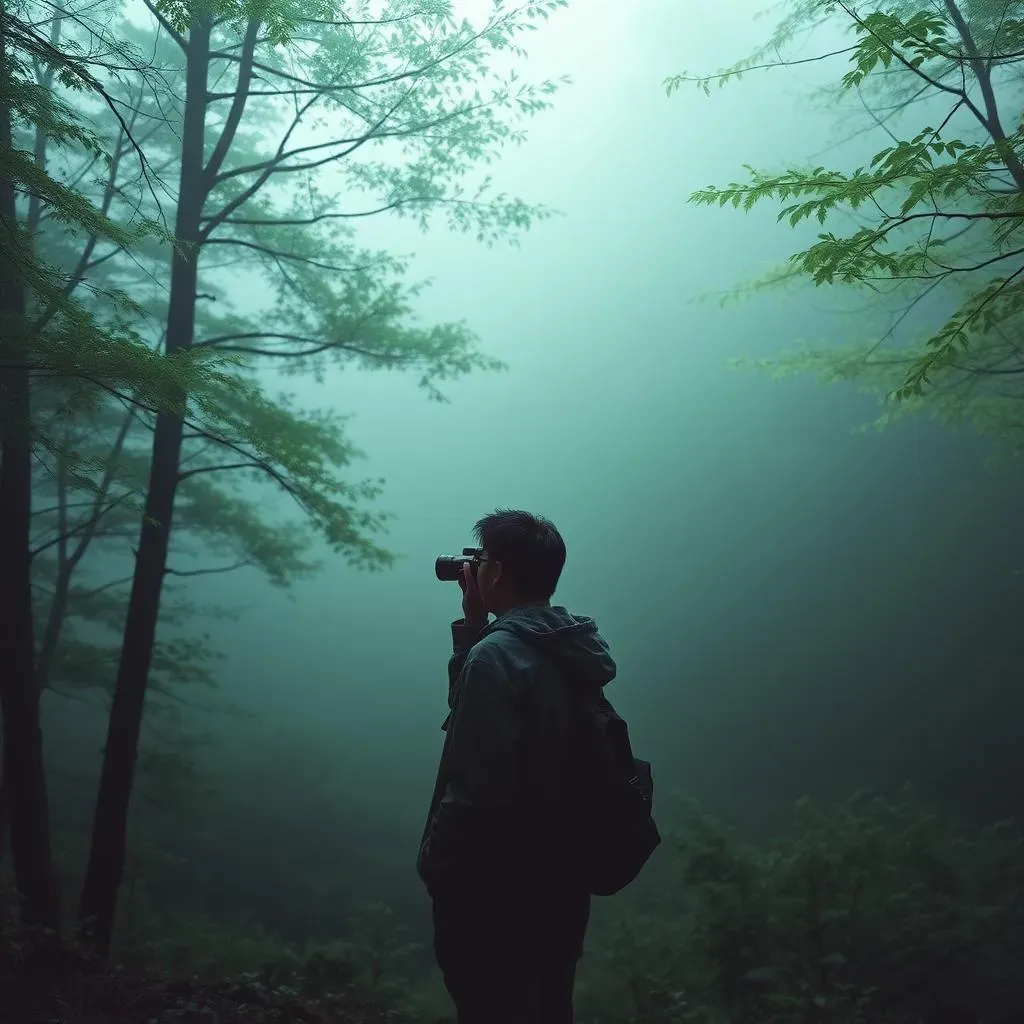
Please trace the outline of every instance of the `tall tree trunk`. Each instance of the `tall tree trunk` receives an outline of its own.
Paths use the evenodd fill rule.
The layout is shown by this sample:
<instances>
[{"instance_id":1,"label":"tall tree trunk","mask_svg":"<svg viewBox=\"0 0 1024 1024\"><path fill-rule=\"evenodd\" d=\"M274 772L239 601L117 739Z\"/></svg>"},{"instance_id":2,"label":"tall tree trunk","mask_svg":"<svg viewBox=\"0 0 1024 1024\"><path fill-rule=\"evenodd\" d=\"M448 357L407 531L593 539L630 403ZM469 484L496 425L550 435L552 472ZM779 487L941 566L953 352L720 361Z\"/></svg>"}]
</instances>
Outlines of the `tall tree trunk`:
<instances>
[{"instance_id":1,"label":"tall tree trunk","mask_svg":"<svg viewBox=\"0 0 1024 1024\"><path fill-rule=\"evenodd\" d=\"M0 313L7 322L0 334L0 708L3 718L3 773L9 796L11 850L22 921L56 930L59 923L54 885L38 691L35 684L30 542L31 530L32 464L30 405L29 345L25 329L25 295L17 264L19 257L29 258L29 246L19 230L13 182L0 179L0 215L6 251L0 261ZM0 27L0 82L4 96L11 96L7 41ZM10 107L0 107L0 148L10 150L12 143ZM0 1L0 15L6 15L5 5Z\"/></svg>"},{"instance_id":2,"label":"tall tree trunk","mask_svg":"<svg viewBox=\"0 0 1024 1024\"><path fill-rule=\"evenodd\" d=\"M110 713L89 858L79 905L78 926L83 937L101 954L109 953L126 855L128 814L166 565L179 472L185 396L181 396L182 414L159 413L155 426L148 491L125 624L122 650ZM189 349L193 344L201 219L208 186L204 166L205 119L211 21L208 15L199 15L192 26L188 43L181 168L175 233L177 241L172 258L166 349L168 355Z\"/></svg>"},{"instance_id":3,"label":"tall tree trunk","mask_svg":"<svg viewBox=\"0 0 1024 1024\"><path fill-rule=\"evenodd\" d=\"M69 567L62 561L55 592L48 615L43 637L37 652L34 672L40 697L45 690L66 613L71 576L96 530L95 520L77 544L77 553ZM10 790L0 757L0 863L5 855L10 823ZM100 210L107 215L113 198L125 134L124 129L119 132ZM29 198L25 221L27 234L33 247L44 209L42 196L34 192ZM63 2L53 2L55 13L51 21L49 43L54 52L59 48L65 15ZM38 124L35 131L34 157L39 170L47 170L49 138ZM97 235L90 235L70 279L74 283L83 278L86 266L97 241ZM37 84L47 91L52 88L56 72L54 66L48 65L37 71ZM57 303L52 303L35 322L34 329L41 332L57 311ZM119 455L124 442L123 430L116 444L115 455ZM105 496L112 475L109 471L100 495ZM124 430L134 416L134 410L129 410ZM67 493L61 493L60 504L65 507ZM66 536L66 523L60 526L62 537ZM101 506L99 496L95 507Z\"/></svg>"},{"instance_id":4,"label":"tall tree trunk","mask_svg":"<svg viewBox=\"0 0 1024 1024\"><path fill-rule=\"evenodd\" d=\"M8 778L7 774L3 771L0 765L0 864L2 864L7 848L8 831L10 822L10 796Z\"/></svg>"},{"instance_id":5,"label":"tall tree trunk","mask_svg":"<svg viewBox=\"0 0 1024 1024\"><path fill-rule=\"evenodd\" d=\"M112 448L110 459L94 499L92 516L79 536L72 552L68 554L67 545L69 530L67 519L68 491L66 485L66 460L62 459L58 468L58 564L57 577L42 636L37 648L34 667L35 683L40 699L47 688L69 606L71 581L100 524L103 506L112 483L118 459L122 451L131 425L135 418L135 411L132 407L126 414ZM7 775L0 768L0 864L5 856L10 820L10 795Z\"/></svg>"}]
</instances>

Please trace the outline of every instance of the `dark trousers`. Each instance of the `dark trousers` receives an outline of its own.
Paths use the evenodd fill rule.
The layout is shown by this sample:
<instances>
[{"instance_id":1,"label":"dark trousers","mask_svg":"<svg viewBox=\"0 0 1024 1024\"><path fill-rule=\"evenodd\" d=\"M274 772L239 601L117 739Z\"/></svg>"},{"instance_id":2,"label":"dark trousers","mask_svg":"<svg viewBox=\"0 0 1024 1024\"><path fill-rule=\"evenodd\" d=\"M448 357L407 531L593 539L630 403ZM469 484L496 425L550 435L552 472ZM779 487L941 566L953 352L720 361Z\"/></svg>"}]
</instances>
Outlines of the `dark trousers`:
<instances>
[{"instance_id":1,"label":"dark trousers","mask_svg":"<svg viewBox=\"0 0 1024 1024\"><path fill-rule=\"evenodd\" d=\"M435 904L435 955L447 989L456 1007L458 1024L573 1024L573 992L577 965L589 914L589 899L536 927L539 921L526 931L493 927L465 929L451 926Z\"/></svg>"}]
</instances>

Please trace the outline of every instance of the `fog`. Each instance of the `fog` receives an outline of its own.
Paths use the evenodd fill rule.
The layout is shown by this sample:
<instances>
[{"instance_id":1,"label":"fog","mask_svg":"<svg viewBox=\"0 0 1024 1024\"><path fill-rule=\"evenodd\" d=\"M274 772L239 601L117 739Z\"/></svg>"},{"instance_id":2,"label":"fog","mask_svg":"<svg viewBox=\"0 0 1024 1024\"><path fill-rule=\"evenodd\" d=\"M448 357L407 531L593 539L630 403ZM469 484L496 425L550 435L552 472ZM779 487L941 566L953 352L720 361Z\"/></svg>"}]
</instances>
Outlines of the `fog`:
<instances>
[{"instance_id":1,"label":"fog","mask_svg":"<svg viewBox=\"0 0 1024 1024\"><path fill-rule=\"evenodd\" d=\"M878 411L876 398L804 377L783 380L726 365L731 357L775 355L801 341L865 341L864 299L834 289L765 296L724 307L706 296L762 274L786 258L808 235L775 223L775 210L707 210L687 204L694 189L740 179L742 163L773 168L825 151L836 163L879 148L877 136L838 145L837 113L811 101L810 90L836 76L833 68L757 73L706 98L694 88L667 99L661 82L672 72L723 67L761 42L764 23L750 20L758 4L705 5L697 19L671 3L647 2L628 16L609 17L582 3L558 13L530 42L529 76L572 76L551 110L530 122L528 140L491 169L503 190L559 211L512 247L483 248L472 239L377 218L364 229L371 243L414 254L415 274L434 279L422 300L423 321L465 319L508 371L474 375L444 386L449 404L431 403L406 376L345 372L296 392L305 400L351 414L350 435L367 456L354 473L387 481L378 505L394 516L385 543L401 557L392 570L367 575L329 558L321 576L278 594L242 576L202 582L204 593L248 608L231 628L216 624L227 694L266 714L263 730L287 718L348 751L355 770L388 780L396 804L420 810L429 796L446 698L447 623L460 614L458 589L433 579L432 559L468 544L474 519L497 506L525 507L553 518L570 552L557 601L597 619L621 667L612 695L656 767L659 784L684 787L729 810L755 814L806 791L839 792L908 779L989 813L1019 806L1021 774L1011 708L1019 708L1022 545L1015 515L1021 493L1018 469L987 467L985 443L920 420L862 433ZM410 857L420 822L410 813Z\"/></svg>"},{"instance_id":2,"label":"fog","mask_svg":"<svg viewBox=\"0 0 1024 1024\"><path fill-rule=\"evenodd\" d=\"M412 256L412 276L433 281L418 303L422 323L464 320L507 369L443 383L447 403L430 402L412 375L339 369L319 383L293 376L280 385L309 407L331 407L349 416L349 437L364 453L352 476L385 479L377 507L393 516L383 543L399 557L392 569L361 573L325 550L321 573L277 591L252 570L192 580L197 598L243 609L235 621L200 624L224 658L218 696L257 715L256 721L217 720L205 759L215 788L229 785L219 773L239 745L273 761L287 790L290 769L323 756L384 826L383 857L397 874L385 880L349 876L346 887L426 918L413 864L442 741L451 622L461 614L459 589L434 579L433 560L470 544L473 521L497 507L524 508L552 518L565 538L569 557L555 601L596 619L620 667L608 695L630 724L634 747L653 763L659 800L678 790L749 830L768 828L802 793L840 798L863 786L889 792L906 780L953 812L981 822L1021 810L1024 787L1019 732L1024 652L1020 464L990 464L990 442L918 416L878 432L879 398L850 386L731 367L732 358L771 358L803 341L838 345L871 340L884 331L885 318L856 293L809 287L721 305L714 296L771 270L815 237L817 223L792 230L770 203L747 212L692 205L694 190L744 178L743 164L769 169L814 161L851 167L887 144L877 133L853 134L850 107L828 107L811 94L839 78L845 58L750 74L707 97L694 86L666 97L666 76L727 66L764 42L769 26L752 0L686 5L664 0L624 5L575 2L529 38L529 58L508 60L530 79L570 76L550 110L527 122L527 139L489 169L499 190L557 211L512 245L487 246L438 226L423 234L411 222L374 216L361 225L361 242ZM306 845L334 844L348 828L310 820ZM810 56L835 42L818 35L795 53ZM295 758L280 762L282 736ZM939 308L921 306L922 327Z\"/></svg>"}]
</instances>

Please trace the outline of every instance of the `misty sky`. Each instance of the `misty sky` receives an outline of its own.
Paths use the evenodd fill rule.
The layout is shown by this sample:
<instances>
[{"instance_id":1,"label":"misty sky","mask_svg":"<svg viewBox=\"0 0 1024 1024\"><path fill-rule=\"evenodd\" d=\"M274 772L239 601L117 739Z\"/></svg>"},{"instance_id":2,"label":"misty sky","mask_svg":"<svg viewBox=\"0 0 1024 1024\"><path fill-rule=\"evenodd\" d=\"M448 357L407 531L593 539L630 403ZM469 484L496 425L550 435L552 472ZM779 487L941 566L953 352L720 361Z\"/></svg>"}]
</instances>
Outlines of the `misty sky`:
<instances>
[{"instance_id":1,"label":"misty sky","mask_svg":"<svg viewBox=\"0 0 1024 1024\"><path fill-rule=\"evenodd\" d=\"M364 227L366 244L415 254L416 275L435 279L421 302L424 322L465 319L509 369L448 385L449 405L431 404L409 376L338 371L321 386L288 380L303 400L351 414L351 437L369 456L353 473L387 478L379 506L396 516L387 542L402 558L392 572L359 574L337 559L319 577L280 595L252 577L202 578L203 592L250 608L236 624L214 628L225 652L224 692L268 714L258 731L295 723L315 740L350 747L354 766L387 776L396 807L424 813L440 745L450 620L460 615L458 589L433 579L433 559L469 543L472 521L497 506L523 507L552 517L565 536L569 559L556 600L597 619L620 664L610 697L630 719L635 746L653 760L659 785L684 787L729 809L761 807L806 791L840 792L906 777L1003 810L1020 792L992 796L994 780L1020 777L1009 721L1019 721L1023 577L1017 476L984 467L984 445L917 420L882 434L854 432L875 413L874 400L845 387L726 368L729 357L778 353L798 340L857 342L871 326L852 294L769 295L725 310L699 296L766 272L813 235L776 224L772 206L748 214L689 206L692 190L743 178L743 162L770 169L815 158L848 167L886 144L872 137L828 152L843 126L802 98L814 84L839 80L843 60L750 76L706 98L693 87L667 99L662 80L676 71L710 71L746 55L771 29L750 0L693 4L657 0L615 5L580 1L529 38L528 77L572 76L551 111L529 122L529 141L491 168L499 189L561 211L512 248L488 248L438 228L423 236L404 223L376 217ZM806 56L828 47L825 39L808 43Z\"/></svg>"}]
</instances>

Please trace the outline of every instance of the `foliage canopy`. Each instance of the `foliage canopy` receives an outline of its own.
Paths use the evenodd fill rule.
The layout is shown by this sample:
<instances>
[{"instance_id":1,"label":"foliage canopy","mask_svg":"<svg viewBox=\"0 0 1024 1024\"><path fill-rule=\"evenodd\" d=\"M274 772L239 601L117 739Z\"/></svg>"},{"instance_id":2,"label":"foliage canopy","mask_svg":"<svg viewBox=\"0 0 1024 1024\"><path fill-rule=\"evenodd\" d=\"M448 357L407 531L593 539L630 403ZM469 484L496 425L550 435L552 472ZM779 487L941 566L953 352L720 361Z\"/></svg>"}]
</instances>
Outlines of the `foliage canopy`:
<instances>
[{"instance_id":1,"label":"foliage canopy","mask_svg":"<svg viewBox=\"0 0 1024 1024\"><path fill-rule=\"evenodd\" d=\"M967 418L1016 448L1023 441L1019 405L1024 353L1017 341L1024 311L1024 119L1020 116L1024 62L1024 12L1009 0L893 0L889 3L794 0L781 5L784 14L766 44L738 64L712 75L675 75L665 83L670 95L689 81L706 93L749 72L845 57L850 65L829 93L832 103L855 97L868 117L866 130L886 134L890 143L852 171L815 165L768 172L747 165L748 180L695 191L693 204L747 209L766 201L779 204L778 220L794 226L813 221L825 228L810 246L793 254L786 264L733 294L798 283L851 286L872 296L891 322L877 337L848 349L805 350L766 364L782 371L813 369L829 379L855 379L896 399L887 418L922 407L957 423ZM816 29L825 29L848 43L810 58L788 60L780 54Z\"/></svg>"}]
</instances>

